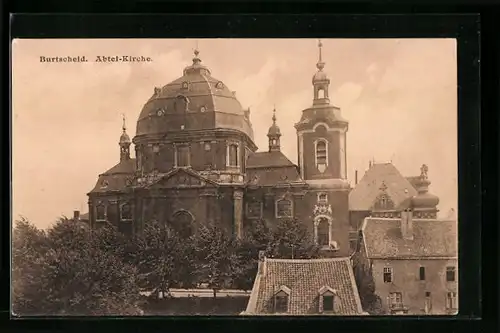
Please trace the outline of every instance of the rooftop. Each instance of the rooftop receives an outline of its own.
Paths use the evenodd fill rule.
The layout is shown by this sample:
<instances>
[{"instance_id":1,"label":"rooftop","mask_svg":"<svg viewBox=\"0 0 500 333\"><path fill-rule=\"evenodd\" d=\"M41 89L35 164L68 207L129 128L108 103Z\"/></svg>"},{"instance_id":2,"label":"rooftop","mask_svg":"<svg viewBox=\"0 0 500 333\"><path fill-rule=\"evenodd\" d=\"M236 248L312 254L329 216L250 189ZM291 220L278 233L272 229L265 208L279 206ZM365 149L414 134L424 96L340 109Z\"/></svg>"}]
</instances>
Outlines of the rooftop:
<instances>
[{"instance_id":1,"label":"rooftop","mask_svg":"<svg viewBox=\"0 0 500 333\"><path fill-rule=\"evenodd\" d=\"M256 277L247 309L246 314L260 315L273 314L273 303L275 294L280 290L289 290L289 303L288 312L284 315L310 315L319 314L320 289L324 288L336 291L336 302L335 315L362 315L361 304L350 260L349 258L307 259L274 259L264 258L259 264L259 272Z\"/></svg>"}]
</instances>

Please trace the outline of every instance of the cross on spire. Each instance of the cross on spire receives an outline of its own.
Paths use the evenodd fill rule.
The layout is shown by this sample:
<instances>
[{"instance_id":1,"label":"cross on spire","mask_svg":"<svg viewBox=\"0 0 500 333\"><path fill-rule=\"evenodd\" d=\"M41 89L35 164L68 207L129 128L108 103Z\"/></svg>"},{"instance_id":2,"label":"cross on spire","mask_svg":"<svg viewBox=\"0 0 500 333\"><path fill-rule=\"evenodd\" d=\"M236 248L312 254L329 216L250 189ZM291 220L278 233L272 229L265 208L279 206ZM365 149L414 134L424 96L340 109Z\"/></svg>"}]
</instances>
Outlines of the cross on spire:
<instances>
[{"instance_id":1,"label":"cross on spire","mask_svg":"<svg viewBox=\"0 0 500 333\"><path fill-rule=\"evenodd\" d=\"M122 128L124 133L126 130L126 120L125 115L126 114L122 113L122 117L123 123Z\"/></svg>"}]
</instances>

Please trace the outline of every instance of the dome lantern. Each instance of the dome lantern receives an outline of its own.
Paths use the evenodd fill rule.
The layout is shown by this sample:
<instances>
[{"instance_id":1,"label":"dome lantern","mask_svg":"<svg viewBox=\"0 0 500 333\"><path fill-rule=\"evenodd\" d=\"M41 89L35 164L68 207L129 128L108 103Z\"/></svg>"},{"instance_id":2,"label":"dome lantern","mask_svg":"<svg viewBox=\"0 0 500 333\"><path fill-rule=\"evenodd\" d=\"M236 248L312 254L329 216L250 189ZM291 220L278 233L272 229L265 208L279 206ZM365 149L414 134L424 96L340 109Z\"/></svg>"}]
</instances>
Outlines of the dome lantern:
<instances>
[{"instance_id":1,"label":"dome lantern","mask_svg":"<svg viewBox=\"0 0 500 333\"><path fill-rule=\"evenodd\" d=\"M421 167L421 172L420 176L416 179L415 184L416 189L418 193L412 199L412 205L414 209L425 211L437 211L437 206L439 203L439 197L430 193L429 192L428 188L431 183L429 180L427 175L428 169L427 165L423 164Z\"/></svg>"},{"instance_id":2,"label":"dome lantern","mask_svg":"<svg viewBox=\"0 0 500 333\"><path fill-rule=\"evenodd\" d=\"M269 139L269 151L280 151L280 139L281 135L280 128L277 126L276 121L277 120L276 115L276 108L274 108L273 111L273 115L272 119L273 123L270 127L267 135Z\"/></svg>"},{"instance_id":3,"label":"dome lantern","mask_svg":"<svg viewBox=\"0 0 500 333\"><path fill-rule=\"evenodd\" d=\"M325 66L325 63L322 58L322 49L323 45L320 39L318 43L319 53L319 58L316 66L318 70L314 75L312 81L314 88L314 96L313 105L320 105L329 104L328 90L330 81L327 75L323 70Z\"/></svg>"},{"instance_id":4,"label":"dome lantern","mask_svg":"<svg viewBox=\"0 0 500 333\"><path fill-rule=\"evenodd\" d=\"M122 131L123 131L119 141L120 151L120 161L126 160L130 159L130 150L131 140L129 136L126 132L126 129L125 116L123 113L123 120Z\"/></svg>"}]
</instances>

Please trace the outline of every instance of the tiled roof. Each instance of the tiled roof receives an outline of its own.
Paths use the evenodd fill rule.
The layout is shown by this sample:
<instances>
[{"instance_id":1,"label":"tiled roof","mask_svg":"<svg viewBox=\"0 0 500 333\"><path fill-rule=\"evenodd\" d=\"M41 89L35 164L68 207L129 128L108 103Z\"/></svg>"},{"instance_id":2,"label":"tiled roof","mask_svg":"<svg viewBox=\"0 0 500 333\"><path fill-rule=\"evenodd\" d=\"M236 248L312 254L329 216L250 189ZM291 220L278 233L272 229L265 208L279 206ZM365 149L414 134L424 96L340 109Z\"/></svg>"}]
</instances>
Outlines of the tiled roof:
<instances>
[{"instance_id":1,"label":"tiled roof","mask_svg":"<svg viewBox=\"0 0 500 333\"><path fill-rule=\"evenodd\" d=\"M282 167L271 167L263 168L247 169L248 184L258 186L266 186L270 185L273 186L278 184L301 183L306 184L301 178L297 169L293 164L292 166Z\"/></svg>"},{"instance_id":2,"label":"tiled roof","mask_svg":"<svg viewBox=\"0 0 500 333\"><path fill-rule=\"evenodd\" d=\"M270 151L266 152L259 152L251 154L248 158L246 167L249 168L277 167L292 166L296 166L280 151Z\"/></svg>"},{"instance_id":3,"label":"tiled roof","mask_svg":"<svg viewBox=\"0 0 500 333\"><path fill-rule=\"evenodd\" d=\"M363 225L362 232L367 254L369 258L404 258L457 257L457 247L458 243L457 232L457 221L430 219L413 219L413 240L406 240L402 237L401 230L401 219L397 218L366 218Z\"/></svg>"},{"instance_id":4,"label":"tiled roof","mask_svg":"<svg viewBox=\"0 0 500 333\"><path fill-rule=\"evenodd\" d=\"M258 272L249 302L246 313L251 315L272 314L274 310L273 306L274 296L282 286L289 288L290 294L288 315L319 315L320 288L328 287L337 291L337 300L336 315L362 315L362 310L360 300L351 265L349 258L307 259L271 259L265 258L260 264L262 274Z\"/></svg>"},{"instance_id":5,"label":"tiled roof","mask_svg":"<svg viewBox=\"0 0 500 333\"><path fill-rule=\"evenodd\" d=\"M402 201L417 194L417 192L411 183L404 177L400 173L392 163L383 163L381 164L374 164L366 172L361 180L349 194L349 210L354 211L369 211L378 195L382 192L380 189L383 181L387 187L386 192L396 206L399 206ZM408 193L404 193L406 189Z\"/></svg>"},{"instance_id":6,"label":"tiled roof","mask_svg":"<svg viewBox=\"0 0 500 333\"><path fill-rule=\"evenodd\" d=\"M136 164L134 159L130 159L122 161L107 171L100 175L97 182L95 186L90 193L103 193L113 191L120 191L124 190L127 186L127 179L130 179L134 175Z\"/></svg>"}]
</instances>

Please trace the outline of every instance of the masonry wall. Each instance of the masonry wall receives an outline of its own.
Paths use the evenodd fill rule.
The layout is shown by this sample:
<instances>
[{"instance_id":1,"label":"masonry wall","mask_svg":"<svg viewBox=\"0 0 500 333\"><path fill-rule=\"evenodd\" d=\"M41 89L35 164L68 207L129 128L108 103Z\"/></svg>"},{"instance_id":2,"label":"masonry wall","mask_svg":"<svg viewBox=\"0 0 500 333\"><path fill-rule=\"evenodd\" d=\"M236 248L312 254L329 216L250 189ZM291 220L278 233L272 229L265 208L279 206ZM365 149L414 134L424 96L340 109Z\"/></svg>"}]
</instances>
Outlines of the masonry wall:
<instances>
[{"instance_id":1,"label":"masonry wall","mask_svg":"<svg viewBox=\"0 0 500 333\"><path fill-rule=\"evenodd\" d=\"M402 292L403 304L409 308L409 314L425 314L424 310L426 297L425 292L431 292L431 301L432 307L430 313L436 315L451 314L446 309L445 303L447 292L458 292L458 265L457 260L381 260L376 259L371 261L372 265L372 271L377 295L379 295L387 307L388 303L388 297L390 292ZM446 282L446 266L456 266L455 282ZM384 283L383 276L384 267L393 267L393 283ZM419 281L419 269L421 266L425 267L425 281Z\"/></svg>"}]
</instances>

